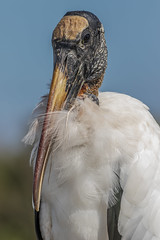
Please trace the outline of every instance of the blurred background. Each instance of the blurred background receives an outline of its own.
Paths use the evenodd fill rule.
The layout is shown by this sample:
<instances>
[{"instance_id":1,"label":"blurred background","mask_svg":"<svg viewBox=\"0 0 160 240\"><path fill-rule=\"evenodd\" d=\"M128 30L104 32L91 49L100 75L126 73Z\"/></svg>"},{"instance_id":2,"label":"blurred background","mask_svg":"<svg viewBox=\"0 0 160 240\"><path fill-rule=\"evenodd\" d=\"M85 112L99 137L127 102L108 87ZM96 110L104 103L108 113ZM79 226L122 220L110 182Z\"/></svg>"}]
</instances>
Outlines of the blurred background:
<instances>
[{"instance_id":1,"label":"blurred background","mask_svg":"<svg viewBox=\"0 0 160 240\"><path fill-rule=\"evenodd\" d=\"M158 122L160 118L160 69L159 65L160 59L160 0L115 0L111 1L107 0L100 0L96 1L90 0L86 1L64 0L59 1L51 0L0 0L0 112L0 202L0 239L7 240L22 240L35 239L33 223L33 215L31 202L32 182L32 171L29 165L29 158L30 150L21 143L22 137L26 134L32 110L38 102L41 96L49 92L47 84L51 81L53 66L53 62L51 40L52 32L58 22L67 11L76 10L87 10L96 14L104 25L106 38L108 49L108 66L101 91L114 91L128 94L139 99L149 106L151 112Z\"/></svg>"}]
</instances>

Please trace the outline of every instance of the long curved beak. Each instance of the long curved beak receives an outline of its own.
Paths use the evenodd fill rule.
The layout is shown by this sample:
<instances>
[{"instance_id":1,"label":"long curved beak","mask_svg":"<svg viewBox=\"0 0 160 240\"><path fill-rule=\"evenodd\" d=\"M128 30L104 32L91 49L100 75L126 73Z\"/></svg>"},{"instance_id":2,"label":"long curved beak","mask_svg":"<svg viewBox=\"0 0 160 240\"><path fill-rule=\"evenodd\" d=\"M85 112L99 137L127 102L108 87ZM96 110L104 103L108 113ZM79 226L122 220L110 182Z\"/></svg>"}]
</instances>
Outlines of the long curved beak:
<instances>
[{"instance_id":1,"label":"long curved beak","mask_svg":"<svg viewBox=\"0 0 160 240\"><path fill-rule=\"evenodd\" d=\"M77 73L77 75L71 84L71 86L69 89L67 86L68 77L65 70L64 71L61 69L66 69L66 65L62 68L60 64L55 64L49 95L47 106L46 113L41 134L37 156L34 172L33 194L33 201L35 210L38 212L40 207L41 192L44 174L50 150L51 141L46 137L47 135L47 130L49 126L48 113L55 111L58 111L62 109L69 109L81 89L83 82L82 78Z\"/></svg>"}]
</instances>

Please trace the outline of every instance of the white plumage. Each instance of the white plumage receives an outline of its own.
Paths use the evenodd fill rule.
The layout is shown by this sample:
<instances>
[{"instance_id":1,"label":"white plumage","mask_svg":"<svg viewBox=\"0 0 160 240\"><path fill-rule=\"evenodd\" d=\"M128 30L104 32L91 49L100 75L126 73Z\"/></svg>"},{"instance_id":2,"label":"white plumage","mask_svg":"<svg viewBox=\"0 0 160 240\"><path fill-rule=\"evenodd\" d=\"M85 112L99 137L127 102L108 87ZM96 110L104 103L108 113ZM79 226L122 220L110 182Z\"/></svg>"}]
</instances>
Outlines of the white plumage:
<instances>
[{"instance_id":1,"label":"white plumage","mask_svg":"<svg viewBox=\"0 0 160 240\"><path fill-rule=\"evenodd\" d=\"M119 191L120 185L123 190L120 212L118 223L118 228L123 240L160 240L160 129L144 104L133 98L122 94L106 92L107 93L99 93L99 106L88 98L82 99L78 98L72 108L68 111L63 110L48 114L48 118L50 123L50 127L47 131L47 136L52 139L51 151L45 172L42 190L40 216L41 233L44 240L108 240L107 225L107 209L114 205L116 202L115 194ZM45 96L34 112L34 120L28 133L25 138L25 142L34 146L31 156L34 165L37 152L42 125L47 103L47 98Z\"/></svg>"}]
</instances>

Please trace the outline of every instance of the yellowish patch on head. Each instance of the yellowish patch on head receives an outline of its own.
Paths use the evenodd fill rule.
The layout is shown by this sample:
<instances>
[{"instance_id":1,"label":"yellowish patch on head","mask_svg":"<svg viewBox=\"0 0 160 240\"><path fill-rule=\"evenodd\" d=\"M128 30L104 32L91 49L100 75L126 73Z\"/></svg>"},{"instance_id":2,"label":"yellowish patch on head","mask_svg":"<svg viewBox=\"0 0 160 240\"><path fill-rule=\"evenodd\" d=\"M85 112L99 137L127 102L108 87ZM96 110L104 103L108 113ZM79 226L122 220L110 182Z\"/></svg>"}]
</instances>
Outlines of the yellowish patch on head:
<instances>
[{"instance_id":1,"label":"yellowish patch on head","mask_svg":"<svg viewBox=\"0 0 160 240\"><path fill-rule=\"evenodd\" d=\"M58 24L55 29L53 33L53 39L62 39L71 40L75 40L78 34L82 32L85 28L87 28L89 24L88 23L87 19L83 18L85 17L77 16L64 16Z\"/></svg>"}]
</instances>

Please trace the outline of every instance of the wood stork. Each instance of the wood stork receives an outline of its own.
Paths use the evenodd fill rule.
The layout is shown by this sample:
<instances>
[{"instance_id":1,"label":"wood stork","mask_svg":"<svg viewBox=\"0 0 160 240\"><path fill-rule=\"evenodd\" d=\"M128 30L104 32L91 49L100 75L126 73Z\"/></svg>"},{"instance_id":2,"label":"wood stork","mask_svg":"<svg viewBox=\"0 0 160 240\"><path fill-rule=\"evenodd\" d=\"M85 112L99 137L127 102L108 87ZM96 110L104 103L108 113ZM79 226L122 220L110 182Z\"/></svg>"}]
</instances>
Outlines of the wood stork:
<instances>
[{"instance_id":1,"label":"wood stork","mask_svg":"<svg viewBox=\"0 0 160 240\"><path fill-rule=\"evenodd\" d=\"M111 92L99 93L98 89L102 82L107 63L107 50L102 23L94 14L84 11L67 12L58 24L53 32L52 42L54 51L54 71L49 95L45 96L34 111L34 119L25 138L25 142L33 145L31 160L34 170L33 203L36 214L36 221L38 238L45 240L116 240L120 239L127 240L160 240L160 129L145 105L141 102L129 96Z\"/></svg>"}]
</instances>

